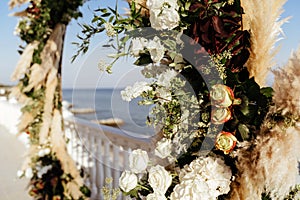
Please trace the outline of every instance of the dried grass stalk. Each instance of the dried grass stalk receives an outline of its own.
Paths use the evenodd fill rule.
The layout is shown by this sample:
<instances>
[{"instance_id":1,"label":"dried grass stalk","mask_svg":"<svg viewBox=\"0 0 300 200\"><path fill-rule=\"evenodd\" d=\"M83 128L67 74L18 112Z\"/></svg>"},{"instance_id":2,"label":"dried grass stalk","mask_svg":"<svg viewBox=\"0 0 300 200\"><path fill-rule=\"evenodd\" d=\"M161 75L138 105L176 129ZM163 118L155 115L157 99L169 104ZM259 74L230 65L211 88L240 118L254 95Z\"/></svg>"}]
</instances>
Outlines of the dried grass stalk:
<instances>
[{"instance_id":1,"label":"dried grass stalk","mask_svg":"<svg viewBox=\"0 0 300 200\"><path fill-rule=\"evenodd\" d=\"M239 172L236 180L233 185L232 199L243 200L253 200L260 199L261 194L264 192L270 193L270 196L274 199L283 199L297 183L297 177L299 173L298 164L298 160L300 160L300 125L299 120L300 111L299 107L300 97L300 49L294 53L284 68L275 72L274 94L273 99L275 105L270 111L270 117L273 113L281 111L283 115L292 116L295 121L295 125L287 128L285 123L279 123L271 130L268 129L268 117L264 122L264 124L261 128L260 136L253 143L245 143L244 147L239 150L238 154L237 168Z\"/></svg>"},{"instance_id":2,"label":"dried grass stalk","mask_svg":"<svg viewBox=\"0 0 300 200\"><path fill-rule=\"evenodd\" d=\"M82 194L79 188L83 185L83 181L79 173L73 160L70 156L67 151L66 145L62 128L62 116L60 112L60 111L55 109L53 113L53 119L51 127L50 138L52 146L52 150L56 153L57 158L61 161L62 168L66 174L70 174L74 179L68 183L66 187L71 196L75 199L79 199L79 198Z\"/></svg>"},{"instance_id":3,"label":"dried grass stalk","mask_svg":"<svg viewBox=\"0 0 300 200\"><path fill-rule=\"evenodd\" d=\"M10 0L8 4L10 9L12 9L17 6L19 6L25 3L30 2L30 0Z\"/></svg>"},{"instance_id":4,"label":"dried grass stalk","mask_svg":"<svg viewBox=\"0 0 300 200\"><path fill-rule=\"evenodd\" d=\"M10 94L9 95L10 98L15 98L20 102L18 103L27 104L30 102L30 98L29 98L21 92L21 91L20 87L16 86L14 86L11 90Z\"/></svg>"},{"instance_id":5,"label":"dried grass stalk","mask_svg":"<svg viewBox=\"0 0 300 200\"><path fill-rule=\"evenodd\" d=\"M41 65L35 64L31 67L31 73L28 86L23 90L25 91L29 91L33 88L38 89L45 82L48 72L49 74L50 69L54 67L58 68L61 55L61 51L63 44L63 38L65 31L65 25L63 24L58 24L54 29L49 38L41 54L41 58L42 62Z\"/></svg>"},{"instance_id":6,"label":"dried grass stalk","mask_svg":"<svg viewBox=\"0 0 300 200\"><path fill-rule=\"evenodd\" d=\"M32 113L28 112L24 112L26 113L23 113L20 119L20 123L18 125L18 129L20 133L24 131L33 120L34 122L34 115L33 117Z\"/></svg>"},{"instance_id":7,"label":"dried grass stalk","mask_svg":"<svg viewBox=\"0 0 300 200\"><path fill-rule=\"evenodd\" d=\"M273 88L274 92L273 100L278 110L282 110L282 114L291 113L296 116L300 116L300 47L297 52L293 53L286 66L282 69L273 72L275 75Z\"/></svg>"},{"instance_id":8,"label":"dried grass stalk","mask_svg":"<svg viewBox=\"0 0 300 200\"><path fill-rule=\"evenodd\" d=\"M54 96L57 86L58 82L57 77L57 70L56 68L52 68L47 78L46 88L45 93L45 97L44 110L42 118L43 122L40 130L39 137L40 144L44 144L47 141L49 132L50 126L52 122L53 109L54 105L53 104Z\"/></svg>"},{"instance_id":9,"label":"dried grass stalk","mask_svg":"<svg viewBox=\"0 0 300 200\"><path fill-rule=\"evenodd\" d=\"M273 59L277 52L278 52L279 48L275 48L275 44L280 38L280 33L282 33L281 27L289 18L279 20L280 16L283 11L283 6L286 0L270 0L266 1L256 0L241 0L241 4L244 9L245 14L243 18L244 29L249 29L251 35L250 39L251 43L250 53L250 57L246 64L251 76L254 76L256 81L262 86L264 86L266 81L266 77L272 66L276 65L275 64Z\"/></svg>"},{"instance_id":10,"label":"dried grass stalk","mask_svg":"<svg viewBox=\"0 0 300 200\"><path fill-rule=\"evenodd\" d=\"M16 68L11 77L12 80L14 81L22 78L30 66L32 59L32 58L34 51L37 47L39 43L35 41L35 42L28 44L22 54L19 61L18 62Z\"/></svg>"},{"instance_id":11,"label":"dried grass stalk","mask_svg":"<svg viewBox=\"0 0 300 200\"><path fill-rule=\"evenodd\" d=\"M233 191L232 189L231 199L236 200L254 200L261 199L261 194L264 192L269 193L272 199L283 199L297 183L298 169L298 163L300 147L299 145L300 141L300 127L291 127L286 130L282 130L282 128L277 126L269 132L265 132L262 136L258 137L256 141L252 145L248 144L238 152L238 157L237 168L239 172L233 185Z\"/></svg>"}]
</instances>

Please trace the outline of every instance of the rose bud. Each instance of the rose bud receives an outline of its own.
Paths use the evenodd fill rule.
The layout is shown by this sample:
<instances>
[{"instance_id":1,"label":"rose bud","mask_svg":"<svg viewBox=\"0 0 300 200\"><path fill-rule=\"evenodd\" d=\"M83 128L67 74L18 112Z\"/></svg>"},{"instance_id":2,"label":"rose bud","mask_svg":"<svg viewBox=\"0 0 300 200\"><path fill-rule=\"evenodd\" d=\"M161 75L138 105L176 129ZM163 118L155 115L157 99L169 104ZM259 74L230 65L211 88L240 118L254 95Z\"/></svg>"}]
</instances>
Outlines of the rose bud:
<instances>
[{"instance_id":1,"label":"rose bud","mask_svg":"<svg viewBox=\"0 0 300 200\"><path fill-rule=\"evenodd\" d=\"M37 182L35 185L36 188L39 189L43 189L44 187L44 186L43 182Z\"/></svg>"},{"instance_id":2,"label":"rose bud","mask_svg":"<svg viewBox=\"0 0 300 200\"><path fill-rule=\"evenodd\" d=\"M36 189L34 188L30 190L29 193L30 196L36 196L37 195L39 191Z\"/></svg>"},{"instance_id":3,"label":"rose bud","mask_svg":"<svg viewBox=\"0 0 300 200\"><path fill-rule=\"evenodd\" d=\"M237 140L235 136L232 133L223 131L217 135L216 141L216 145L215 143L216 148L224 152L224 154L228 154L233 150L236 145Z\"/></svg>"},{"instance_id":4,"label":"rose bud","mask_svg":"<svg viewBox=\"0 0 300 200\"><path fill-rule=\"evenodd\" d=\"M216 125L223 124L231 119L232 115L231 116L231 112L229 108L216 108L212 110L211 117L211 122L214 124L218 124Z\"/></svg>"},{"instance_id":5,"label":"rose bud","mask_svg":"<svg viewBox=\"0 0 300 200\"><path fill-rule=\"evenodd\" d=\"M213 105L217 107L228 107L232 105L234 98L234 94L231 88L225 85L219 84L215 84L217 85L212 86L212 88L210 92L210 96L213 102Z\"/></svg>"},{"instance_id":6,"label":"rose bud","mask_svg":"<svg viewBox=\"0 0 300 200\"><path fill-rule=\"evenodd\" d=\"M53 196L52 200L61 200L61 196L57 195Z\"/></svg>"}]
</instances>

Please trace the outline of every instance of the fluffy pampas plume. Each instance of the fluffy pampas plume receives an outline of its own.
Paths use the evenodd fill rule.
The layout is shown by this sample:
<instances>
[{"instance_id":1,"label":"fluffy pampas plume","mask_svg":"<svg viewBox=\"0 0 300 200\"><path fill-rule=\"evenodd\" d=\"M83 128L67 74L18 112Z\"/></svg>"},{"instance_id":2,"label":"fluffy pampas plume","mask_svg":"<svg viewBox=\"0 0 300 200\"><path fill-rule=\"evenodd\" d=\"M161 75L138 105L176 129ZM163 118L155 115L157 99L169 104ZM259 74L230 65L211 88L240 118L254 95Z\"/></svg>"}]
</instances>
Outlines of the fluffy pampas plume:
<instances>
[{"instance_id":1,"label":"fluffy pampas plume","mask_svg":"<svg viewBox=\"0 0 300 200\"><path fill-rule=\"evenodd\" d=\"M239 173L233 185L232 199L243 200L253 200L260 199L263 192L268 193L274 199L283 199L297 183L297 178L299 175L298 162L300 158L300 128L299 117L300 111L299 106L300 96L300 48L290 59L287 65L282 69L274 72L275 74L274 93L273 100L275 104L269 113L270 119L266 117L264 124L261 128L260 134L254 142L250 143L245 143L243 148L238 151L238 155L237 168ZM289 119L282 122L278 122L274 128L269 129L272 114L278 113L280 112Z\"/></svg>"},{"instance_id":2,"label":"fluffy pampas plume","mask_svg":"<svg viewBox=\"0 0 300 200\"><path fill-rule=\"evenodd\" d=\"M292 188L297 184L298 168L298 163L300 147L299 148L300 138L300 127L291 127L285 130L277 126L270 131L266 132L262 136L258 137L254 144L246 146L239 151L237 166L239 173L233 185L233 190L231 196L231 200L254 200L261 199L262 193L268 193L272 199L284 199Z\"/></svg>"},{"instance_id":3,"label":"fluffy pampas plume","mask_svg":"<svg viewBox=\"0 0 300 200\"><path fill-rule=\"evenodd\" d=\"M297 52L293 53L286 66L282 69L274 71L275 78L273 87L274 91L274 97L273 102L274 100L276 107L277 105L277 110L282 110L282 114L284 115L288 113L292 113L294 115L300 116L300 47Z\"/></svg>"},{"instance_id":4,"label":"fluffy pampas plume","mask_svg":"<svg viewBox=\"0 0 300 200\"><path fill-rule=\"evenodd\" d=\"M30 1L31 0L10 0L8 4L10 9L12 9L17 6L21 6L21 5Z\"/></svg>"},{"instance_id":5,"label":"fluffy pampas plume","mask_svg":"<svg viewBox=\"0 0 300 200\"><path fill-rule=\"evenodd\" d=\"M22 54L20 59L17 64L16 68L11 77L12 80L14 81L22 78L24 75L26 71L30 66L32 59L33 54L35 49L37 48L39 43L34 41L33 43L28 44Z\"/></svg>"},{"instance_id":6,"label":"fluffy pampas plume","mask_svg":"<svg viewBox=\"0 0 300 200\"><path fill-rule=\"evenodd\" d=\"M290 18L287 18L280 20L279 19L283 11L283 6L286 0L270 0L266 1L256 0L240 0L245 13L243 17L243 23L244 29L249 30L251 35L251 40L250 57L246 64L251 76L254 76L256 81L262 86L265 86L266 77L271 67L275 65L273 59L277 52L279 48L275 48L275 44L280 38L280 33L282 33L281 26Z\"/></svg>"}]
</instances>

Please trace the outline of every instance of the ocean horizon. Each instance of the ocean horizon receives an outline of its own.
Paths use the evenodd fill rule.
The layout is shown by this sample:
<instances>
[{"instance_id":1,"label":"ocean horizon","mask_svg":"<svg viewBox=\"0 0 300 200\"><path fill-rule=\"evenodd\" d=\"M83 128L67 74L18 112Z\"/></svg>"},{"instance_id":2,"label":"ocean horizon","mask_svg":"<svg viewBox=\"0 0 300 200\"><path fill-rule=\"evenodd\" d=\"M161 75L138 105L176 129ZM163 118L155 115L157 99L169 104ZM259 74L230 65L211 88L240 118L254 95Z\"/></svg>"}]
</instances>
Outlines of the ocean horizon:
<instances>
[{"instance_id":1,"label":"ocean horizon","mask_svg":"<svg viewBox=\"0 0 300 200\"><path fill-rule=\"evenodd\" d=\"M123 120L124 124L117 127L125 131L132 132L139 134L146 135L154 135L154 129L146 125L146 121L151 107L149 106L141 106L137 103L142 99L136 98L129 102L122 100L120 92L121 92L123 88L82 88L78 88L74 89L70 88L63 88L63 100L71 104L73 109L91 109L95 111L90 113L80 114L75 114L76 117L90 121L96 121L111 118L118 118Z\"/></svg>"}]
</instances>

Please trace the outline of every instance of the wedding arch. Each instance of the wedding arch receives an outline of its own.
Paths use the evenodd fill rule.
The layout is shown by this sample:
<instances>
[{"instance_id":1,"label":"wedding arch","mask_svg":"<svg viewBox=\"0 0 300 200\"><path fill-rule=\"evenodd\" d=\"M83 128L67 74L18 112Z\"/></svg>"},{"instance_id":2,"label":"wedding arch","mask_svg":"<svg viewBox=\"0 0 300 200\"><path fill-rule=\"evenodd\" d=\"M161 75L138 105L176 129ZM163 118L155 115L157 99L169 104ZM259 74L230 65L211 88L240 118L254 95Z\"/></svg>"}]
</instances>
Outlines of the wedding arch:
<instances>
[{"instance_id":1,"label":"wedding arch","mask_svg":"<svg viewBox=\"0 0 300 200\"><path fill-rule=\"evenodd\" d=\"M128 159L128 169L123 172L119 180L119 185L124 195L136 199L286 199L299 198L297 183L300 133L299 126L299 83L300 51L294 54L284 68L275 72L275 82L273 88L265 86L266 76L273 64L274 47L281 31L281 26L287 19L279 20L285 0L258 1L253 0L129 0L129 12L125 15L120 15L118 7L97 9L91 25L83 26L81 41L77 55L87 51L91 37L97 33L104 32L110 38L117 38L105 46L116 49L116 54L110 55L114 60L109 64L101 66L101 70L110 72L116 60L124 56L131 56L136 59L135 64L142 67L142 74L151 81L137 83L124 89L121 93L125 102L140 97L142 105L154 105L147 122L151 125L160 128L153 151L149 152L139 149L132 151ZM89 192L73 161L67 152L63 132L61 108L61 61L65 29L70 19L79 17L78 7L84 3L82 0L65 1L35 0L29 2L28 8L24 12L15 14L24 17L18 24L20 38L28 44L22 51L21 59L12 77L20 82L12 92L24 105L19 130L29 134L31 145L27 159L24 164L22 175L30 177L30 192L35 199L88 199ZM11 7L28 2L11 0Z\"/></svg>"},{"instance_id":2,"label":"wedding arch","mask_svg":"<svg viewBox=\"0 0 300 200\"><path fill-rule=\"evenodd\" d=\"M89 195L89 190L84 184L83 180L73 160L67 152L65 136L64 135L62 113L62 101L61 78L62 56L66 27L71 19L80 17L81 15L77 8L85 2L83 0L69 1L36 0L30 1L25 0L20 1L11 0L9 4L10 8L26 3L27 8L24 11L13 14L21 18L16 31L19 36L26 44L25 48L21 50L21 57L12 76L12 80L19 80L18 85L13 89L12 94L23 105L22 114L18 128L20 132L25 132L29 135L30 145L27 157L21 170L18 175L21 177L25 176L30 179L29 190L29 194L35 199L86 199Z\"/></svg>"}]
</instances>

